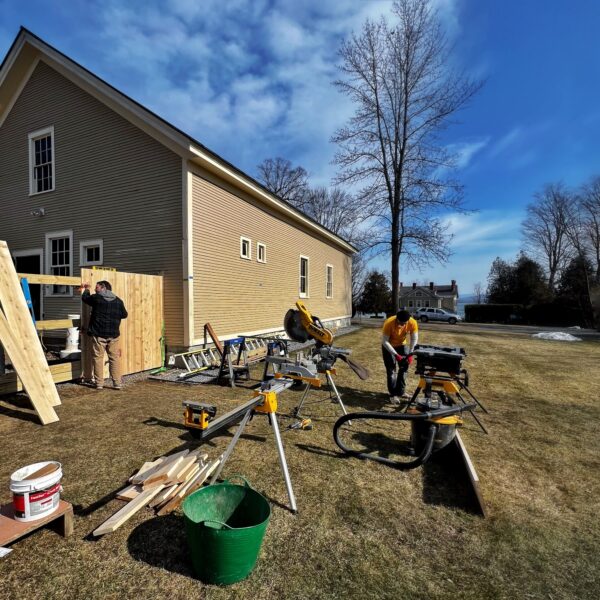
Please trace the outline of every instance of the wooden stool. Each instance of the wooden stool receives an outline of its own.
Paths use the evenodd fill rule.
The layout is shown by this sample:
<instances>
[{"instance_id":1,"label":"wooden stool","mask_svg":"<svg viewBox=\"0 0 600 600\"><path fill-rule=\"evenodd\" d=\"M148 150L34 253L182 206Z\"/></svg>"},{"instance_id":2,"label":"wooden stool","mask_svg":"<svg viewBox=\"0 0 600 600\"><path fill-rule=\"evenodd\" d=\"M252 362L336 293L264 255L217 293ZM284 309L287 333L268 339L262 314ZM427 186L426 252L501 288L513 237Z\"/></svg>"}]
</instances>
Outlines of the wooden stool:
<instances>
[{"instance_id":1,"label":"wooden stool","mask_svg":"<svg viewBox=\"0 0 600 600\"><path fill-rule=\"evenodd\" d=\"M14 508L12 503L4 505L0 507L0 546L5 546L17 540L23 536L44 526L52 522L52 526L59 533L65 537L70 536L73 532L73 505L60 499L58 508L52 513L44 517L34 521L27 522L17 521L14 517Z\"/></svg>"}]
</instances>

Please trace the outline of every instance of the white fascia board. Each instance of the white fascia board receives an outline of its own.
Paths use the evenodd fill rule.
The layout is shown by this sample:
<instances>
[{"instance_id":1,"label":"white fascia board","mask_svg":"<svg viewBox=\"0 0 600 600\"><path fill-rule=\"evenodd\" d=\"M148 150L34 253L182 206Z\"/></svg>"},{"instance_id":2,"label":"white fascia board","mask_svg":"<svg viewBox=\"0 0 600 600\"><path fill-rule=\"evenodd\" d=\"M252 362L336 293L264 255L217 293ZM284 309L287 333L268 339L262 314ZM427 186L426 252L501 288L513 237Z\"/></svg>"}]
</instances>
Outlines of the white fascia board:
<instances>
[{"instance_id":1,"label":"white fascia board","mask_svg":"<svg viewBox=\"0 0 600 600\"><path fill-rule=\"evenodd\" d=\"M7 58L5 62L2 70L0 73L0 86L2 85L7 75L10 71L15 61L24 45L25 41L24 35L15 45L12 49L11 54Z\"/></svg>"},{"instance_id":2,"label":"white fascia board","mask_svg":"<svg viewBox=\"0 0 600 600\"><path fill-rule=\"evenodd\" d=\"M296 221L300 222L310 229L316 232L352 254L357 253L354 248L337 236L323 228L298 212L294 209L258 187L242 176L216 160L211 156L190 144L189 150L201 161L202 166L212 171L218 172L221 176L225 175L227 179L232 180L243 190L258 198L266 204L287 215Z\"/></svg>"}]
</instances>

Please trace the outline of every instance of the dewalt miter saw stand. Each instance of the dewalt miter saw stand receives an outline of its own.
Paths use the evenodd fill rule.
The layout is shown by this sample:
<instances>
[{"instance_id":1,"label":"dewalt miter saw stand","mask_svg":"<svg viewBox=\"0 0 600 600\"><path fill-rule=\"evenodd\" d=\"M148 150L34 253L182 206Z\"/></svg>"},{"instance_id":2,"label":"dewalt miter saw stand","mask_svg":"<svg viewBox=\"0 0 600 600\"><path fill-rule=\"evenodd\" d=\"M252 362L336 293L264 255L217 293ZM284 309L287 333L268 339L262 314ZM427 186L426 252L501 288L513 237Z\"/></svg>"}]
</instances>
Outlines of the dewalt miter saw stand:
<instances>
[{"instance_id":1,"label":"dewalt miter saw stand","mask_svg":"<svg viewBox=\"0 0 600 600\"><path fill-rule=\"evenodd\" d=\"M239 422L238 428L223 454L218 468L212 476L211 484L215 483L250 419L256 414L266 414L273 431L277 448L279 460L287 491L292 512L297 513L297 507L289 473L276 414L278 405L277 400L278 394L293 385L294 381L290 379L275 379L261 383L260 387L255 390L253 398L239 407L215 419L217 409L213 406L194 401L184 401L184 423L196 439L204 440L216 434L219 430L229 427L234 423Z\"/></svg>"}]
</instances>

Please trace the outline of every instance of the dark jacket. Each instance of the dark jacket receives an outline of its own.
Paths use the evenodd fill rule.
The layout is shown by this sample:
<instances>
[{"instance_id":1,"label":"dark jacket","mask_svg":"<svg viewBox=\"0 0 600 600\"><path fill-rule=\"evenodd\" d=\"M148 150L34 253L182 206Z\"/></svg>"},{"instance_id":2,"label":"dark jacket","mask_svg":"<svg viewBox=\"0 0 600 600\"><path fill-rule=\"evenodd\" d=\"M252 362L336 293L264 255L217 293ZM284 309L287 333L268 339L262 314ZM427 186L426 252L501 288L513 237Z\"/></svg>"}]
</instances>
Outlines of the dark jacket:
<instances>
[{"instance_id":1,"label":"dark jacket","mask_svg":"<svg viewBox=\"0 0 600 600\"><path fill-rule=\"evenodd\" d=\"M115 296L113 299L109 300L98 294L92 294L86 289L82 295L82 301L86 304L92 307L90 319L87 331L88 335L105 338L117 338L120 334L119 327L122 319L127 318L128 314L121 299Z\"/></svg>"}]
</instances>

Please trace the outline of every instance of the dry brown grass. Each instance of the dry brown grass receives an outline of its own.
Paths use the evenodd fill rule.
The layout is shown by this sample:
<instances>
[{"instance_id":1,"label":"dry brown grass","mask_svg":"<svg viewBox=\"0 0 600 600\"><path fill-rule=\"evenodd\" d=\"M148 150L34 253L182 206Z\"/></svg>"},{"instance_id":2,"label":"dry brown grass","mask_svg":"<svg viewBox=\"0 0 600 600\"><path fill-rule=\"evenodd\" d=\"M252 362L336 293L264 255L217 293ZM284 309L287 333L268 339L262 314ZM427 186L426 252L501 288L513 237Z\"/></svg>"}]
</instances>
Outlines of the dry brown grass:
<instances>
[{"instance_id":1,"label":"dry brown grass","mask_svg":"<svg viewBox=\"0 0 600 600\"><path fill-rule=\"evenodd\" d=\"M422 332L423 343L460 345L466 348L473 390L492 412L484 418L491 434L485 437L470 420L461 433L478 471L490 515L486 521L468 511L447 472L438 465L403 473L372 462L341 458L330 434L339 407L326 401L309 406L315 427L312 431L289 431L282 434L300 513L294 516L280 506L288 503L273 440L264 417L254 418L223 474L242 473L273 502L273 513L257 569L248 580L227 588L206 587L192 577L180 513L156 519L145 509L119 530L97 541L88 541L87 535L122 504L110 497L145 460L193 444L181 425L181 400L191 398L214 402L222 412L249 398L248 390L210 386L192 387L141 381L119 392L63 386L59 423L44 427L23 418L24 410L0 403L0 500L9 501L8 479L12 470L41 459L57 459L64 465L64 498L77 505L74 536L66 540L45 529L15 544L13 553L0 561L0 597L13 598L265 598L596 598L600 595L597 555L600 540L599 435L600 344L594 341L571 344L533 340L525 336L445 330L432 324ZM372 379L363 383L342 365L337 379L347 405L356 410L386 408L378 330L365 329L337 341L354 349L354 358L372 368ZM280 411L286 413L298 402L299 392L287 391L281 398ZM206 450L215 457L230 439L226 435L209 442ZM403 431L398 425L385 425L373 432L388 437ZM314 391L311 399L327 399L327 391Z\"/></svg>"}]
</instances>

